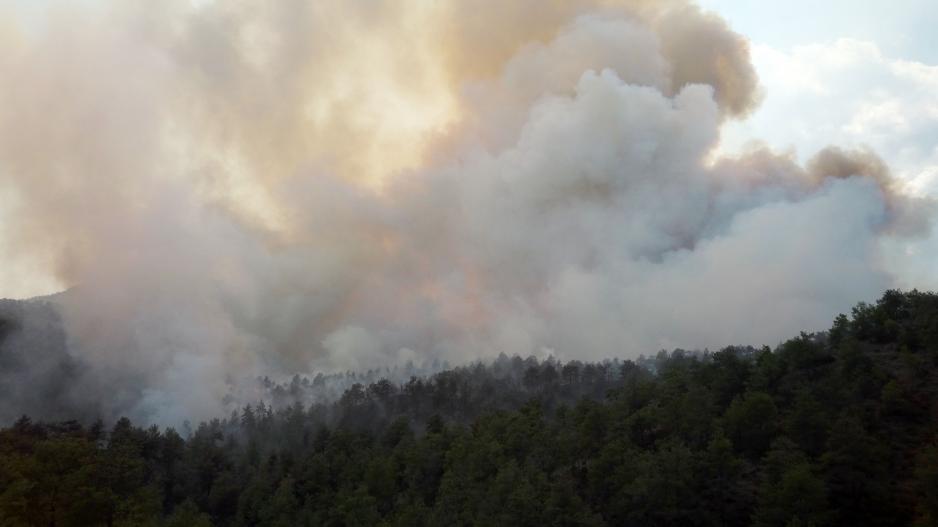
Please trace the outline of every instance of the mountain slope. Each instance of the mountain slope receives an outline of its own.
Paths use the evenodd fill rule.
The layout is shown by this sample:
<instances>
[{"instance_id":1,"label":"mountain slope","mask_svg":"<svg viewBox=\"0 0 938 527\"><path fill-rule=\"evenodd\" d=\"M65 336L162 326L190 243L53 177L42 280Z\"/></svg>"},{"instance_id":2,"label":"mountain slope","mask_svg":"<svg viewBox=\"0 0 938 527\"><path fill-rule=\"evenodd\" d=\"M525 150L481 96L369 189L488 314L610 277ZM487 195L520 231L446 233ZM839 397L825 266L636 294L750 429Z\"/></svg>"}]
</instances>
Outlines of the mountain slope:
<instances>
[{"instance_id":1,"label":"mountain slope","mask_svg":"<svg viewBox=\"0 0 938 527\"><path fill-rule=\"evenodd\" d=\"M454 369L402 384L383 381L352 385L337 402L303 405L304 380L271 389L295 400L279 409L266 405L249 406L226 419L204 423L180 436L175 430L143 429L121 419L107 434L100 424L87 428L77 423L36 424L25 418L0 433L0 520L30 524L92 524L163 522L169 525L524 525L935 525L938 511L938 294L888 291L875 305L858 305L849 317L839 316L828 333L797 336L774 349L728 348L715 353L675 352L640 361L585 364L504 357L495 363Z\"/></svg>"}]
</instances>

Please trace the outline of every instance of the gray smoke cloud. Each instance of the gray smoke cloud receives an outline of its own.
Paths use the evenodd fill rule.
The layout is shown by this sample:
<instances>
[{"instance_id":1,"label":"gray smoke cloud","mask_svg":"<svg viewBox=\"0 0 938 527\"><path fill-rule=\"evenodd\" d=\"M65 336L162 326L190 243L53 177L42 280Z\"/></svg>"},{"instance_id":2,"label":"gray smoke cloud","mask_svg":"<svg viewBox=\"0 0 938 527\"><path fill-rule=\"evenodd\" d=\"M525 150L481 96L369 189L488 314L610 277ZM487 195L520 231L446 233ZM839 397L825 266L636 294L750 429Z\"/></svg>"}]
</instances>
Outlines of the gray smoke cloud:
<instances>
[{"instance_id":1,"label":"gray smoke cloud","mask_svg":"<svg viewBox=\"0 0 938 527\"><path fill-rule=\"evenodd\" d=\"M724 122L750 113L761 97L745 41L717 17L686 1L596 0L561 2L480 0L476 2L100 2L82 12L64 5L49 8L40 22L0 27L0 176L4 223L0 238L8 259L24 268L33 262L69 291L25 307L6 307L7 318L45 320L64 329L40 360L31 361L29 340L13 330L2 344L11 367L4 370L0 420L28 411L57 416L77 409L160 422L210 417L257 396L246 380L256 376L367 368L408 361L440 359L455 363L505 354L553 354L563 358L635 357L662 348L774 343L803 329L822 329L834 315L896 283L898 272L883 263L882 241L924 235L930 204L905 196L873 152L826 149L803 167L791 155L758 148L738 158L712 158ZM67 384L44 400L29 386Z\"/></svg>"}]
</instances>

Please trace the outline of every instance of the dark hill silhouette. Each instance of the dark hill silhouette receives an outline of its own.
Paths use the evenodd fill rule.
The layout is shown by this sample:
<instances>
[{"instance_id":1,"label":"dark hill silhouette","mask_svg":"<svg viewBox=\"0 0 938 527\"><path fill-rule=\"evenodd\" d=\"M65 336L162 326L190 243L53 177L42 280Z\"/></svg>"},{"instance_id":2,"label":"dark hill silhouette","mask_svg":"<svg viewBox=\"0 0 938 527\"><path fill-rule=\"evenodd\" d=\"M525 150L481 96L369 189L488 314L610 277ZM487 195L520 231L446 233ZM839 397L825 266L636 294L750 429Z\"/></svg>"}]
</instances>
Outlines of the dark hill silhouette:
<instances>
[{"instance_id":1,"label":"dark hill silhouette","mask_svg":"<svg viewBox=\"0 0 938 527\"><path fill-rule=\"evenodd\" d=\"M135 524L200 525L935 525L938 513L938 294L889 291L874 305L859 304L849 316L837 317L829 332L799 335L773 349L727 348L714 353L675 351L636 361L611 361L598 364L502 357L490 364L475 364L400 383L383 380L352 384L337 401L303 404L322 377L265 384L279 408L266 404L247 406L228 417L182 430L134 427L129 420L86 426L77 421L38 423L25 416L0 433L0 519L15 525L78 525Z\"/></svg>"}]
</instances>

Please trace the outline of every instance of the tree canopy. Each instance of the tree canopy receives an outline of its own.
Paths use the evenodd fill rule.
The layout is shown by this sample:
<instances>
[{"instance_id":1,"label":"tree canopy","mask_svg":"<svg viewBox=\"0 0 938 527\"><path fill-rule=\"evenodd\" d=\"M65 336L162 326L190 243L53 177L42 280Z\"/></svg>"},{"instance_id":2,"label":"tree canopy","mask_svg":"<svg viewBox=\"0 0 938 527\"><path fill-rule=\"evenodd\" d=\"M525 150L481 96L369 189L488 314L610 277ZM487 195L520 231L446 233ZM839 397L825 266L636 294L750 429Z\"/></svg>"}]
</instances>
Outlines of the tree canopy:
<instances>
[{"instance_id":1,"label":"tree canopy","mask_svg":"<svg viewBox=\"0 0 938 527\"><path fill-rule=\"evenodd\" d=\"M136 426L125 418L114 423L36 422L25 416L0 432L0 525L165 525L169 526L248 525L520 525L672 525L705 526L938 525L938 294L889 291L875 304L859 304L849 316L838 316L829 332L798 335L773 349L731 347L715 352L675 351L633 361L586 363L503 356L489 364L474 364L397 384L386 380L351 385L336 401L305 404L299 393L309 381L299 378L279 391L294 398L248 406L229 416L201 423L189 432Z\"/></svg>"}]
</instances>

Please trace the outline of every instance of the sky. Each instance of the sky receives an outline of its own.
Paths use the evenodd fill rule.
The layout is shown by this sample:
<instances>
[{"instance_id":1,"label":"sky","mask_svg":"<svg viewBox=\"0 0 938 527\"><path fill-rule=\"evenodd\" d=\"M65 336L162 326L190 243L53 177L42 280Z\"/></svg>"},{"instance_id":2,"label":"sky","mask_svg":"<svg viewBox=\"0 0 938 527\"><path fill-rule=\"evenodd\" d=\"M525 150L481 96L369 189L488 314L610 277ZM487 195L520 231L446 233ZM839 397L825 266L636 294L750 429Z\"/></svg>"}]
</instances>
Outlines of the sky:
<instances>
[{"instance_id":1,"label":"sky","mask_svg":"<svg viewBox=\"0 0 938 527\"><path fill-rule=\"evenodd\" d=\"M911 193L938 197L938 38L932 28L938 27L938 10L930 0L904 0L892 2L877 0L833 0L825 2L798 0L787 2L754 2L742 0L702 0L701 5L717 12L751 40L754 63L764 89L764 101L749 119L731 123L723 129L721 152L730 153L744 150L751 141L762 141L778 149L791 149L802 160L826 143L871 148L888 163L896 179L905 183ZM919 258L904 270L903 287L936 287L935 272L929 258ZM933 236L929 241L913 246L898 244L890 248L891 255L928 254L938 256L938 238Z\"/></svg>"},{"instance_id":2,"label":"sky","mask_svg":"<svg viewBox=\"0 0 938 527\"><path fill-rule=\"evenodd\" d=\"M700 5L717 13L751 41L753 62L765 93L761 106L747 119L730 123L723 130L719 151L726 154L743 151L754 141L763 142L777 149L791 149L802 161L827 143L872 149L887 162L897 180L906 184L909 192L932 197L938 196L938 38L933 28L938 27L938 10L932 0L831 0L820 2L801 0L756 2L744 0L700 0ZM901 286L926 288L938 286L930 258L916 258L917 263L906 266ZM927 242L910 245L897 244L889 249L892 256L911 254L938 256L938 237L933 236Z\"/></svg>"},{"instance_id":3,"label":"sky","mask_svg":"<svg viewBox=\"0 0 938 527\"><path fill-rule=\"evenodd\" d=\"M830 42L839 38L848 38L876 43L887 55L930 64L938 64L938 49L932 29L938 22L938 11L930 0L829 0L822 2L803 0L754 2L745 0L701 0L699 5L717 12L728 21L733 28L747 36L756 44L769 46L781 50L789 50L793 47Z\"/></svg>"},{"instance_id":4,"label":"sky","mask_svg":"<svg viewBox=\"0 0 938 527\"><path fill-rule=\"evenodd\" d=\"M762 140L777 148L793 147L802 158L826 143L872 147L903 180L909 181L917 191L933 194L938 191L938 38L932 28L938 27L938 10L931 0L853 0L762 2L739 0L701 0L701 5L718 13L751 41L754 62L764 90L764 102L749 119L730 124L724 131L724 151L737 151L751 140Z\"/></svg>"},{"instance_id":5,"label":"sky","mask_svg":"<svg viewBox=\"0 0 938 527\"><path fill-rule=\"evenodd\" d=\"M935 189L938 178L938 73L927 37L931 15L923 3L791 2L707 2L702 10L692 0L478 0L469 2L342 0L263 2L87 0L83 1L0 2L0 227L0 296L23 298L68 289L53 300L67 334L68 354L82 368L50 368L52 361L25 361L26 371L0 374L26 401L37 383L74 386L76 395L99 396L115 411L162 420L213 415L243 380L265 375L354 370L424 360L471 361L504 353L581 359L630 358L664 349L774 344L801 331L824 330L836 315L893 287L938 289ZM0 411L23 411L14 396ZM82 379L48 379L66 370Z\"/></svg>"}]
</instances>

